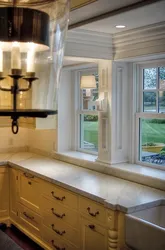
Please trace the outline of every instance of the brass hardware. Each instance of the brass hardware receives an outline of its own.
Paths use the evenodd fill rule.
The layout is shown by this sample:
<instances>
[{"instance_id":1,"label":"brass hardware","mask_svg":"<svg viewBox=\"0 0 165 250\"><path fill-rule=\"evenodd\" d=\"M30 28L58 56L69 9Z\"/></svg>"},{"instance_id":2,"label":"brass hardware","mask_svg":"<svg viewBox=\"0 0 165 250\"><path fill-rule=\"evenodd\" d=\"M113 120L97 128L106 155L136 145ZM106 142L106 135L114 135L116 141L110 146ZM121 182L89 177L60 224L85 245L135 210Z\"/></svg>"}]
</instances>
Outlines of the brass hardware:
<instances>
[{"instance_id":1,"label":"brass hardware","mask_svg":"<svg viewBox=\"0 0 165 250\"><path fill-rule=\"evenodd\" d=\"M27 218L31 220L34 220L34 217L33 216L29 216L26 212L23 212L23 215Z\"/></svg>"},{"instance_id":2,"label":"brass hardware","mask_svg":"<svg viewBox=\"0 0 165 250\"><path fill-rule=\"evenodd\" d=\"M98 211L95 213L90 212L90 207L88 207L87 209L88 213L93 217L97 217L95 216L99 215L99 211Z\"/></svg>"},{"instance_id":3,"label":"brass hardware","mask_svg":"<svg viewBox=\"0 0 165 250\"><path fill-rule=\"evenodd\" d=\"M61 219L66 215L64 213L61 215L55 212L54 213L54 208L51 208L53 214L57 217Z\"/></svg>"},{"instance_id":4,"label":"brass hardware","mask_svg":"<svg viewBox=\"0 0 165 250\"><path fill-rule=\"evenodd\" d=\"M23 173L25 177L30 178L34 178L34 176L26 173L27 172Z\"/></svg>"},{"instance_id":5,"label":"brass hardware","mask_svg":"<svg viewBox=\"0 0 165 250\"><path fill-rule=\"evenodd\" d=\"M61 248L54 244L54 240L51 241L53 247L57 250L65 250L65 248Z\"/></svg>"},{"instance_id":6,"label":"brass hardware","mask_svg":"<svg viewBox=\"0 0 165 250\"><path fill-rule=\"evenodd\" d=\"M61 197L61 198L54 195L54 194L53 190L51 193L53 197L57 200L62 201L65 199L65 196Z\"/></svg>"},{"instance_id":7,"label":"brass hardware","mask_svg":"<svg viewBox=\"0 0 165 250\"><path fill-rule=\"evenodd\" d=\"M56 232L56 234L61 235L59 236L63 236L63 234L67 233L64 231L60 232L60 231L54 228L54 224L50 225L52 226L52 230Z\"/></svg>"},{"instance_id":8,"label":"brass hardware","mask_svg":"<svg viewBox=\"0 0 165 250\"><path fill-rule=\"evenodd\" d=\"M28 184L31 185L32 184L29 180Z\"/></svg>"},{"instance_id":9,"label":"brass hardware","mask_svg":"<svg viewBox=\"0 0 165 250\"><path fill-rule=\"evenodd\" d=\"M95 230L95 225L88 225L88 226L91 230Z\"/></svg>"}]
</instances>

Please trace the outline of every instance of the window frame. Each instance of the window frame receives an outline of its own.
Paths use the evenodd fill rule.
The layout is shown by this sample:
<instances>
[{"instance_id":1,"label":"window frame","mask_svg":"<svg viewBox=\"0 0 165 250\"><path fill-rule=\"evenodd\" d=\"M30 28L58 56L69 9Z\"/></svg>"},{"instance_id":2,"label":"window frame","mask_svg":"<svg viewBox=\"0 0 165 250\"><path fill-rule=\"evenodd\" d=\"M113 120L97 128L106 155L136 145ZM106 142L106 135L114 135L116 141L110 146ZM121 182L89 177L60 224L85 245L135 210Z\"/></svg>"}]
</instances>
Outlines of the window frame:
<instances>
[{"instance_id":1,"label":"window frame","mask_svg":"<svg viewBox=\"0 0 165 250\"><path fill-rule=\"evenodd\" d=\"M77 95L77 110L75 114L76 115L75 122L76 120L76 125L75 136L76 142L77 148L76 146L76 151L84 153L87 153L93 155L98 155L98 152L92 151L93 150L88 150L81 148L81 132L82 134L81 126L81 122L80 115L86 114L87 115L97 115L99 118L99 113L96 109L96 111L91 110L83 110L82 107L82 91L80 87L81 76L83 75L87 75L92 74L98 72L98 68L96 67L91 67L93 68L89 68L81 69L77 70L77 76L75 80L77 79L76 83L76 87L75 96ZM98 130L98 135L99 133L99 128ZM99 88L98 91L99 93ZM98 143L99 145L99 140Z\"/></svg>"},{"instance_id":2,"label":"window frame","mask_svg":"<svg viewBox=\"0 0 165 250\"><path fill-rule=\"evenodd\" d=\"M157 169L164 170L165 172L165 166L157 165L157 164L140 161L139 156L140 143L140 118L157 119L165 119L165 112L163 113L158 113L158 106L157 108L158 102L158 95L157 93L156 96L157 100L156 101L156 112L144 112L143 109L143 93L145 92L143 88L143 69L150 68L152 68L165 67L165 59L158 61L147 62L143 62L136 64L136 67L134 67L134 72L135 76L134 83L135 81L134 90L134 97L136 97L136 103L134 112L135 116L135 131L136 131L134 140L135 138L135 148L134 153L135 155L134 160L135 158L135 163L141 165ZM154 92L158 93L161 89L157 88L150 91Z\"/></svg>"}]
</instances>

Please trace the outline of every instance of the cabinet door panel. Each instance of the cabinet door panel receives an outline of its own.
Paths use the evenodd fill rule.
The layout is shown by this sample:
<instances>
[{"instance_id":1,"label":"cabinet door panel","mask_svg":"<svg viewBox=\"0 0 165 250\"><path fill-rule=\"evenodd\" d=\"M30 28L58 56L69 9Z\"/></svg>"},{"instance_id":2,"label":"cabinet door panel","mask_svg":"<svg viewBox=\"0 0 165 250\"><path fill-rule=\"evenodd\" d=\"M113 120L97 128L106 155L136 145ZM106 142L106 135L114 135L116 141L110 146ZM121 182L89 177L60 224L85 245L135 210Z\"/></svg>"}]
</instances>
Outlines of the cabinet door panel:
<instances>
[{"instance_id":1,"label":"cabinet door panel","mask_svg":"<svg viewBox=\"0 0 165 250\"><path fill-rule=\"evenodd\" d=\"M41 195L40 190L41 190L40 185L40 180L37 178L27 173L21 173L20 176L20 182L19 195L20 203L21 203L34 211L38 213L40 213L40 199Z\"/></svg>"},{"instance_id":2,"label":"cabinet door panel","mask_svg":"<svg viewBox=\"0 0 165 250\"><path fill-rule=\"evenodd\" d=\"M82 250L92 250L90 249L99 250L106 250L107 248L107 235L106 230L102 227L101 227L94 223L83 218L81 222L82 243Z\"/></svg>"},{"instance_id":3,"label":"cabinet door panel","mask_svg":"<svg viewBox=\"0 0 165 250\"><path fill-rule=\"evenodd\" d=\"M8 168L6 167L0 167L0 218L1 218L5 217L9 215L9 183Z\"/></svg>"},{"instance_id":4,"label":"cabinet door panel","mask_svg":"<svg viewBox=\"0 0 165 250\"><path fill-rule=\"evenodd\" d=\"M17 220L18 218L18 202L17 204L18 200L18 171L14 169L10 168L9 173L10 179L9 177L10 181L10 216L13 220Z\"/></svg>"}]
</instances>

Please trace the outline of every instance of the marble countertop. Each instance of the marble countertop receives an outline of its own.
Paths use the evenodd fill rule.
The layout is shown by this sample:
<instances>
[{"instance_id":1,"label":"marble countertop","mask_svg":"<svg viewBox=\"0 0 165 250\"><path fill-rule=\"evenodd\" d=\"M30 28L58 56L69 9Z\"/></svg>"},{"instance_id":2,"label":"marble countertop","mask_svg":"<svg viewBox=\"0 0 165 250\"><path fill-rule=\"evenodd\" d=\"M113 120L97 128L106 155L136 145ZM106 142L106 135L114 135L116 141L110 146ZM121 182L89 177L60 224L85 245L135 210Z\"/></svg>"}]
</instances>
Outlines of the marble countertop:
<instances>
[{"instance_id":1,"label":"marble countertop","mask_svg":"<svg viewBox=\"0 0 165 250\"><path fill-rule=\"evenodd\" d=\"M16 168L30 173L50 182L58 185L69 190L101 203L107 208L124 212L129 213L162 204L165 204L165 192L160 190L132 182L128 181L115 177L100 173L77 166L50 158L39 155L29 152L24 152L20 153L8 153L0 154L0 164L1 166L7 163L9 165Z\"/></svg>"}]
</instances>

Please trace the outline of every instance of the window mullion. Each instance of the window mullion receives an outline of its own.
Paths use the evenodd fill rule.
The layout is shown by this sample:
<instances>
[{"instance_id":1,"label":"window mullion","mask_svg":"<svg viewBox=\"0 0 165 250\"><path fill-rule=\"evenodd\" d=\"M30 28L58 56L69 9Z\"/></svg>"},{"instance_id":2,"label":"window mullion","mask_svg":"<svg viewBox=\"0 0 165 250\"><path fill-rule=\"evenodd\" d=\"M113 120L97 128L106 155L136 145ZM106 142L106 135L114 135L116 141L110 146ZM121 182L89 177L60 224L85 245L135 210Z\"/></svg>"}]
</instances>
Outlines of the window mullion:
<instances>
[{"instance_id":1,"label":"window mullion","mask_svg":"<svg viewBox=\"0 0 165 250\"><path fill-rule=\"evenodd\" d=\"M157 71L156 77L157 75L156 84L156 90L157 88L156 97L156 110L158 114L159 112L159 76L158 67L156 71Z\"/></svg>"}]
</instances>

